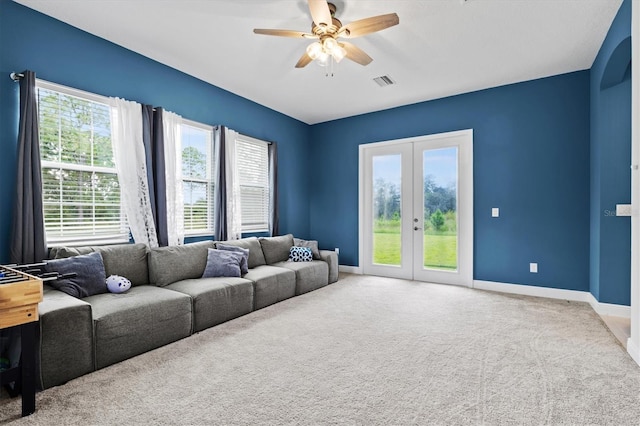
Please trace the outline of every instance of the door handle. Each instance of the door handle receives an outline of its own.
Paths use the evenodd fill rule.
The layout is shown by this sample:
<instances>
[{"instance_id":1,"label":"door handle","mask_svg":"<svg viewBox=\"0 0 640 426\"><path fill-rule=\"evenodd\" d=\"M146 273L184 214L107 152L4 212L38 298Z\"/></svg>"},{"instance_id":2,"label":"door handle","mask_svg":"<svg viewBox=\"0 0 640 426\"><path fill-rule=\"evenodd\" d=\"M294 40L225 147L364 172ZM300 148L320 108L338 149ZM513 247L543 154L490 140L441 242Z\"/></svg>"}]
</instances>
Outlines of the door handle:
<instances>
[{"instance_id":1,"label":"door handle","mask_svg":"<svg viewBox=\"0 0 640 426\"><path fill-rule=\"evenodd\" d=\"M416 231L422 229L416 226L414 226L414 230Z\"/></svg>"}]
</instances>

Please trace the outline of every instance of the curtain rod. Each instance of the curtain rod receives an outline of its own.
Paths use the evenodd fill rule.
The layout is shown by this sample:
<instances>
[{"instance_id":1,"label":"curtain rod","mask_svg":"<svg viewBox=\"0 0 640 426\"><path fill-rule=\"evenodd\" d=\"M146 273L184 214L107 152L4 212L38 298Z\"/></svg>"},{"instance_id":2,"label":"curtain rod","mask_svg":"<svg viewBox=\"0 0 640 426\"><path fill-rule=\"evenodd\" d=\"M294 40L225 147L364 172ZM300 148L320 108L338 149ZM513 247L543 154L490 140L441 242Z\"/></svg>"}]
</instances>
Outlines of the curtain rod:
<instances>
[{"instance_id":1,"label":"curtain rod","mask_svg":"<svg viewBox=\"0 0 640 426\"><path fill-rule=\"evenodd\" d=\"M24 74L12 72L10 74L10 78L15 82L17 82L22 78L24 77Z\"/></svg>"}]
</instances>

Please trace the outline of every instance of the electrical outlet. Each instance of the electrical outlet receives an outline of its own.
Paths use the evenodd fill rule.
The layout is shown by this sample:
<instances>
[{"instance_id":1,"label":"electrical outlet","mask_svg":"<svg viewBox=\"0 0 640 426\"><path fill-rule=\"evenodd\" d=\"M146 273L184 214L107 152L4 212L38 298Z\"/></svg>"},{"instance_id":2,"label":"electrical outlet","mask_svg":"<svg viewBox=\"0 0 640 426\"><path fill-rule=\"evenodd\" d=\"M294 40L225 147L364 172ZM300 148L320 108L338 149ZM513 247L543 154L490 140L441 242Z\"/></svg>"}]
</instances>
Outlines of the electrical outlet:
<instances>
[{"instance_id":1,"label":"electrical outlet","mask_svg":"<svg viewBox=\"0 0 640 426\"><path fill-rule=\"evenodd\" d=\"M499 217L499 208L492 208L492 217Z\"/></svg>"},{"instance_id":2,"label":"electrical outlet","mask_svg":"<svg viewBox=\"0 0 640 426\"><path fill-rule=\"evenodd\" d=\"M538 273L538 264L536 263L530 263L530 272L533 273Z\"/></svg>"},{"instance_id":3,"label":"electrical outlet","mask_svg":"<svg viewBox=\"0 0 640 426\"><path fill-rule=\"evenodd\" d=\"M336 247L335 250L336 253L339 257L340 249Z\"/></svg>"}]
</instances>

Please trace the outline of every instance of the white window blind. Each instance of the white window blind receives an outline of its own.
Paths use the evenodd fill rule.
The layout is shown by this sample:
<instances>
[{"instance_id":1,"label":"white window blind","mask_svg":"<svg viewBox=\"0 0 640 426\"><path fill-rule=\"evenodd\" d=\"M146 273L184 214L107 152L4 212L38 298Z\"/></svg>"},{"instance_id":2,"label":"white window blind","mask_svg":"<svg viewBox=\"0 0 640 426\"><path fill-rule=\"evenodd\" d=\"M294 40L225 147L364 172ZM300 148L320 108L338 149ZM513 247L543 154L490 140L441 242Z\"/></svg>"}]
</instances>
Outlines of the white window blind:
<instances>
[{"instance_id":1,"label":"white window blind","mask_svg":"<svg viewBox=\"0 0 640 426\"><path fill-rule=\"evenodd\" d=\"M269 201L270 197L269 178L268 143L263 141L245 136L240 134L236 141L236 153L240 184L241 200L242 232L258 232L269 231Z\"/></svg>"},{"instance_id":2,"label":"white window blind","mask_svg":"<svg viewBox=\"0 0 640 426\"><path fill-rule=\"evenodd\" d=\"M110 108L105 101L101 103L101 97L39 80L37 84L38 92L39 129L42 174L45 227L48 245L55 244L125 242L129 240L129 233L124 213L121 209L120 191L111 142Z\"/></svg>"},{"instance_id":3,"label":"white window blind","mask_svg":"<svg viewBox=\"0 0 640 426\"><path fill-rule=\"evenodd\" d=\"M185 234L191 235L200 234L213 234L213 216L214 202L213 198L214 182L213 174L214 162L212 145L212 129L208 126L186 120L183 120L182 128L182 163Z\"/></svg>"}]
</instances>

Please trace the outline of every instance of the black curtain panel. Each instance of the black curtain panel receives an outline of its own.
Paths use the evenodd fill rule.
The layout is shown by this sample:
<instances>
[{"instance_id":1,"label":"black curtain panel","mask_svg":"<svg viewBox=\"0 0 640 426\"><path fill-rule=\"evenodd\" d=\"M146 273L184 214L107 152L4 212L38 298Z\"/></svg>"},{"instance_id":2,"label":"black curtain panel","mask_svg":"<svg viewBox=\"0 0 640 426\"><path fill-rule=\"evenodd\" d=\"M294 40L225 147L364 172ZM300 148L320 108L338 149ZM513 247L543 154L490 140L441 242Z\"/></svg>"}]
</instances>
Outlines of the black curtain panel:
<instances>
[{"instance_id":1,"label":"black curtain panel","mask_svg":"<svg viewBox=\"0 0 640 426\"><path fill-rule=\"evenodd\" d=\"M24 71L20 83L20 108L15 199L13 205L13 221L10 254L10 262L22 264L39 262L46 258L46 243L43 208L42 191L42 181L40 155L37 98L35 73L31 71Z\"/></svg>"},{"instance_id":2,"label":"black curtain panel","mask_svg":"<svg viewBox=\"0 0 640 426\"><path fill-rule=\"evenodd\" d=\"M168 240L167 209L166 192L165 161L163 123L163 108L154 108L149 105L143 105L142 109L143 121L143 139L147 164L148 185L150 194L152 211L156 228L157 237L159 246L168 246Z\"/></svg>"},{"instance_id":3,"label":"black curtain panel","mask_svg":"<svg viewBox=\"0 0 640 426\"><path fill-rule=\"evenodd\" d=\"M275 236L279 234L279 220L278 197L278 184L277 173L278 169L277 150L277 145L271 142L268 146L269 174L270 184L270 203L269 226L270 235Z\"/></svg>"},{"instance_id":4,"label":"black curtain panel","mask_svg":"<svg viewBox=\"0 0 640 426\"><path fill-rule=\"evenodd\" d=\"M225 126L216 126L214 129L214 157L216 160L216 167L214 174L216 183L214 189L214 238L218 241L223 241L227 240L227 223L226 206L227 202L226 183L225 147L226 143L225 138Z\"/></svg>"}]
</instances>

